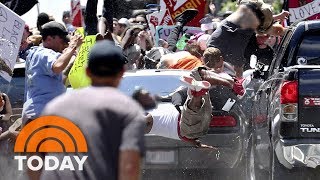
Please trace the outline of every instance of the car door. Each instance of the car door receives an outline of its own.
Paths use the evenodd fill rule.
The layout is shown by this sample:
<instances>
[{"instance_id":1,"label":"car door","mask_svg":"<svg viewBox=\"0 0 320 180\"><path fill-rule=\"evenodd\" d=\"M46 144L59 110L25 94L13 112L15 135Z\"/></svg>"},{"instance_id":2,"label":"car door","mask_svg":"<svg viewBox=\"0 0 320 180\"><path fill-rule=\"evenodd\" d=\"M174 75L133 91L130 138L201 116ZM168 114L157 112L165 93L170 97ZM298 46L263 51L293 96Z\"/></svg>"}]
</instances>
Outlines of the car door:
<instances>
[{"instance_id":1,"label":"car door","mask_svg":"<svg viewBox=\"0 0 320 180\"><path fill-rule=\"evenodd\" d=\"M253 135L253 140L255 144L255 159L263 168L268 170L270 167L270 150L272 145L270 140L271 134L270 135L271 126L270 122L271 116L274 116L277 112L276 108L278 103L277 94L279 83L281 83L283 75L283 67L281 64L283 58L287 57L290 51L286 51L293 33L292 29L289 29L281 42L281 43L276 51L276 55L273 60L268 70L268 74L266 80L259 84L259 87L254 98L252 115Z\"/></svg>"}]
</instances>

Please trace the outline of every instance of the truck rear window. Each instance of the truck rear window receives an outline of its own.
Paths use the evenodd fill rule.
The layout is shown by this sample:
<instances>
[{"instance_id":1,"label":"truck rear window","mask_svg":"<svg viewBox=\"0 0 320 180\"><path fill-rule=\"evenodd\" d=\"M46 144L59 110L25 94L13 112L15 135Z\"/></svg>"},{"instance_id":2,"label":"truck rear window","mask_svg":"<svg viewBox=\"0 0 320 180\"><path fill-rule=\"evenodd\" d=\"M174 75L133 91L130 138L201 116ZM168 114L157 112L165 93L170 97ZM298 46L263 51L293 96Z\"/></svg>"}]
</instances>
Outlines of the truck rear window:
<instances>
[{"instance_id":1,"label":"truck rear window","mask_svg":"<svg viewBox=\"0 0 320 180\"><path fill-rule=\"evenodd\" d=\"M319 35L311 34L306 34L301 43L297 53L296 60L291 63L297 63L291 65L297 65L295 64L302 65L320 65L320 37Z\"/></svg>"}]
</instances>

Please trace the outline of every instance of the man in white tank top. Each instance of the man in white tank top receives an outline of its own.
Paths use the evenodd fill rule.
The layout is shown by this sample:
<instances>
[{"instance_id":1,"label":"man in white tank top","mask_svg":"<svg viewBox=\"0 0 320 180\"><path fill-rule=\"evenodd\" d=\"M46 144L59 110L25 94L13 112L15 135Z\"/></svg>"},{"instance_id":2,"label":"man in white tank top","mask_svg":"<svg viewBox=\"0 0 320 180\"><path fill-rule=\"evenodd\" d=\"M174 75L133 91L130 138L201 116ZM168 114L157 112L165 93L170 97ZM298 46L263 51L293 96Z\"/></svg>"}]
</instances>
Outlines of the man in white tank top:
<instances>
[{"instance_id":1,"label":"man in white tank top","mask_svg":"<svg viewBox=\"0 0 320 180\"><path fill-rule=\"evenodd\" d=\"M182 114L180 114L173 104L162 104L159 106L156 105L154 97L150 96L150 93L145 90L141 89L133 94L133 98L137 100L145 109L152 109L147 112L146 121L147 124L146 133L154 134L160 136L166 137L171 139L182 140L191 143L197 147L208 148L213 148L213 147L201 143L198 139L200 136L205 135L209 126L211 119L211 103L207 92L210 87L210 83L206 81L197 81L192 77L186 76L182 76L181 80L189 89L189 98L186 103L182 112ZM188 124L191 122L197 121L196 126L197 131L195 136L189 136ZM206 116L206 120L202 120L204 116ZM194 131L190 131L194 134Z\"/></svg>"}]
</instances>

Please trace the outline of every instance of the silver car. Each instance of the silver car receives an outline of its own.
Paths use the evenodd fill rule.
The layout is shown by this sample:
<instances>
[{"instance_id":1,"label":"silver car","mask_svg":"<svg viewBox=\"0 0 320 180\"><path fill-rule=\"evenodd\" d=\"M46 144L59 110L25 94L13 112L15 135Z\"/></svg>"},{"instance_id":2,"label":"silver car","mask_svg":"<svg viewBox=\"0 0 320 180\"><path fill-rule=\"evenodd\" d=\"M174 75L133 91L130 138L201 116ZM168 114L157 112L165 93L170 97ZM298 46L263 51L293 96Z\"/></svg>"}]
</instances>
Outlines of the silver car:
<instances>
[{"instance_id":1,"label":"silver car","mask_svg":"<svg viewBox=\"0 0 320 180\"><path fill-rule=\"evenodd\" d=\"M218 148L218 150L196 148L185 142L166 138L150 134L146 134L146 146L147 148L144 161L144 179L173 179L183 179L187 178L196 179L212 179L213 177L207 174L207 176L199 175L199 172L207 172L214 171L218 168L228 170L221 175L227 177L232 173L236 176L229 179L239 179L239 177L246 179L248 171L246 167L247 155L247 142L249 131L249 120L242 111L242 107L238 100L229 112L221 111L223 106L229 98L237 99L235 95L226 88L222 87L217 87L209 91L212 96L211 99L213 103L213 118L207 135L200 139L205 144L211 145ZM130 96L137 87L141 87L147 90L152 94L156 94L162 96L166 96L182 85L179 79L182 75L187 75L191 72L182 70L136 70L138 71L126 72L120 86L120 90ZM160 102L159 106L163 105L170 102Z\"/></svg>"}]
</instances>

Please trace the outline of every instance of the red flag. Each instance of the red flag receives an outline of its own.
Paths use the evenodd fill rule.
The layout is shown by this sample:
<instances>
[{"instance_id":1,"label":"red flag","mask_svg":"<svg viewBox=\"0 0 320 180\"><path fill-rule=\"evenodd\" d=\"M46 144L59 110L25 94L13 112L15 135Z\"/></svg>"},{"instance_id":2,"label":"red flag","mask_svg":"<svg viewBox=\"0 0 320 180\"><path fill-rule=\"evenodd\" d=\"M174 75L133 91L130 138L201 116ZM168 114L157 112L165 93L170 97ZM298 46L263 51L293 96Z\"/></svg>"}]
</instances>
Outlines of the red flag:
<instances>
[{"instance_id":1,"label":"red flag","mask_svg":"<svg viewBox=\"0 0 320 180\"><path fill-rule=\"evenodd\" d=\"M81 8L80 0L71 0L71 11L72 25L76 27L82 27L83 25L83 19L82 15Z\"/></svg>"}]
</instances>

